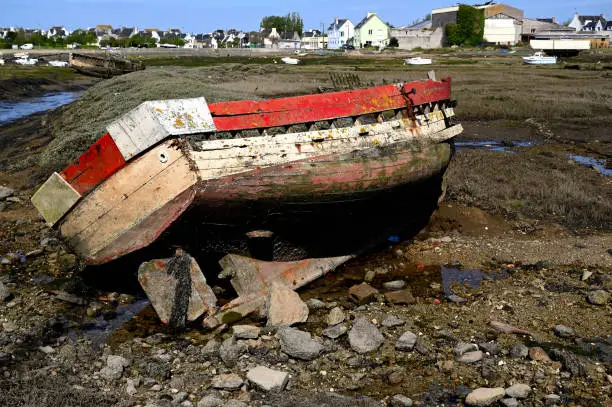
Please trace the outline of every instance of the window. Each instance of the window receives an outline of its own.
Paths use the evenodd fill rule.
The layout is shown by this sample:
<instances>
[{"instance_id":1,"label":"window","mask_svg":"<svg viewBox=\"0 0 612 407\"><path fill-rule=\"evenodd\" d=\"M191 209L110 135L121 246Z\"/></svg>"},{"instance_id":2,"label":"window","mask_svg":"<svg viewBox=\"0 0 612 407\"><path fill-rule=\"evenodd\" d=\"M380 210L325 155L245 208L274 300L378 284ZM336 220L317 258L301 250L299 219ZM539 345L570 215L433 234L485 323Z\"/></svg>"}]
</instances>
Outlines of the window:
<instances>
[{"instance_id":1,"label":"window","mask_svg":"<svg viewBox=\"0 0 612 407\"><path fill-rule=\"evenodd\" d=\"M344 36L344 32L342 31L340 34L341 38L342 37Z\"/></svg>"},{"instance_id":2,"label":"window","mask_svg":"<svg viewBox=\"0 0 612 407\"><path fill-rule=\"evenodd\" d=\"M371 30L368 30L368 34L371 35L372 35L373 31L374 30L369 29Z\"/></svg>"}]
</instances>

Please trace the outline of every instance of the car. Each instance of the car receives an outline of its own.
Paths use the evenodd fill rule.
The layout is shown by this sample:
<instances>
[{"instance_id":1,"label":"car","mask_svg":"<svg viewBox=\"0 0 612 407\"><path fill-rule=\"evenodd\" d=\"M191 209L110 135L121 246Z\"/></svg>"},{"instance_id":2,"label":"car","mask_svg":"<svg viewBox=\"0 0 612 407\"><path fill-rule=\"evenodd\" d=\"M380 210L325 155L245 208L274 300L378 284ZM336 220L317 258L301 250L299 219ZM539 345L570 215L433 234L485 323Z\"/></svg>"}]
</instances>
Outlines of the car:
<instances>
[{"instance_id":1,"label":"car","mask_svg":"<svg viewBox=\"0 0 612 407\"><path fill-rule=\"evenodd\" d=\"M353 45L347 44L343 44L341 48L345 50L355 50L355 47Z\"/></svg>"},{"instance_id":2,"label":"car","mask_svg":"<svg viewBox=\"0 0 612 407\"><path fill-rule=\"evenodd\" d=\"M33 48L33 44L29 43L25 44L24 44L20 46L21 49L26 50L32 50Z\"/></svg>"}]
</instances>

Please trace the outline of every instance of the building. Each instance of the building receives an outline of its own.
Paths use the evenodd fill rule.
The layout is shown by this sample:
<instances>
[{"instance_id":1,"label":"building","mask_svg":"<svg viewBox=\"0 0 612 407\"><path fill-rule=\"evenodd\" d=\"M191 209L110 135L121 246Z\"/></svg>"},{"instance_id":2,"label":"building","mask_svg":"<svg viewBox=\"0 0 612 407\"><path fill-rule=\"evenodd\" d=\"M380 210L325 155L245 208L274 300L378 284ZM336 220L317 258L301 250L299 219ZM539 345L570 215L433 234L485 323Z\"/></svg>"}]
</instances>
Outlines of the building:
<instances>
[{"instance_id":1,"label":"building","mask_svg":"<svg viewBox=\"0 0 612 407\"><path fill-rule=\"evenodd\" d=\"M59 26L54 26L56 27L51 27L47 32L47 36L48 38L55 37L64 38L68 37L69 33L69 32L65 27Z\"/></svg>"},{"instance_id":2,"label":"building","mask_svg":"<svg viewBox=\"0 0 612 407\"><path fill-rule=\"evenodd\" d=\"M296 32L290 33L291 32L282 33L278 42L278 48L283 49L299 49L301 45L301 39L300 35Z\"/></svg>"},{"instance_id":3,"label":"building","mask_svg":"<svg viewBox=\"0 0 612 407\"><path fill-rule=\"evenodd\" d=\"M328 44L328 37L319 30L313 29L303 33L301 40L301 48L305 49L314 50L320 49L327 48Z\"/></svg>"},{"instance_id":4,"label":"building","mask_svg":"<svg viewBox=\"0 0 612 407\"><path fill-rule=\"evenodd\" d=\"M538 33L534 37L530 42L530 46L535 50L543 50L550 54L562 55L563 56L577 55L580 51L597 48L610 48L610 37L604 32L587 32L585 31L579 32L563 30L552 30Z\"/></svg>"},{"instance_id":5,"label":"building","mask_svg":"<svg viewBox=\"0 0 612 407\"><path fill-rule=\"evenodd\" d=\"M373 12L368 12L365 18L356 25L354 31L354 38L353 45L360 48L367 47L384 47L388 44L390 36L390 27Z\"/></svg>"},{"instance_id":6,"label":"building","mask_svg":"<svg viewBox=\"0 0 612 407\"><path fill-rule=\"evenodd\" d=\"M505 4L498 4L490 1L485 4L472 6L483 10L485 19L484 36L483 35L484 42L497 44L510 45L514 45L520 42L522 31L522 23L524 16L523 10L509 6ZM460 6L453 6L432 10L432 28L443 28L450 23L457 23L457 17Z\"/></svg>"},{"instance_id":7,"label":"building","mask_svg":"<svg viewBox=\"0 0 612 407\"><path fill-rule=\"evenodd\" d=\"M524 18L522 27L521 40L522 43L527 44L534 38L541 33L546 32L571 33L575 32L574 29L556 23L556 18L546 19L534 19Z\"/></svg>"},{"instance_id":8,"label":"building","mask_svg":"<svg viewBox=\"0 0 612 407\"><path fill-rule=\"evenodd\" d=\"M352 43L354 35L354 26L352 22L347 19L343 19L335 18L333 23L329 26L328 31L328 49L337 49L342 47L342 45Z\"/></svg>"},{"instance_id":9,"label":"building","mask_svg":"<svg viewBox=\"0 0 612 407\"><path fill-rule=\"evenodd\" d=\"M575 13L571 21L567 26L573 28L576 32L583 31L603 31L606 26L606 22L604 14L600 14L599 16L583 16Z\"/></svg>"},{"instance_id":10,"label":"building","mask_svg":"<svg viewBox=\"0 0 612 407\"><path fill-rule=\"evenodd\" d=\"M434 30L432 27L431 21L429 20L410 26L390 29L390 36L396 38L398 41L398 48L401 49L411 50L415 48L431 49L436 48L440 48L443 46L444 36L444 32L443 28L439 27Z\"/></svg>"},{"instance_id":11,"label":"building","mask_svg":"<svg viewBox=\"0 0 612 407\"><path fill-rule=\"evenodd\" d=\"M276 28L273 27L272 29L263 29L261 30L261 34L263 37L263 46L266 48L278 48L278 45L281 37L279 33L277 32Z\"/></svg>"},{"instance_id":12,"label":"building","mask_svg":"<svg viewBox=\"0 0 612 407\"><path fill-rule=\"evenodd\" d=\"M117 38L129 38L137 34L138 34L138 28L136 27L120 27L122 28L114 29L112 31L112 35L116 37Z\"/></svg>"}]
</instances>

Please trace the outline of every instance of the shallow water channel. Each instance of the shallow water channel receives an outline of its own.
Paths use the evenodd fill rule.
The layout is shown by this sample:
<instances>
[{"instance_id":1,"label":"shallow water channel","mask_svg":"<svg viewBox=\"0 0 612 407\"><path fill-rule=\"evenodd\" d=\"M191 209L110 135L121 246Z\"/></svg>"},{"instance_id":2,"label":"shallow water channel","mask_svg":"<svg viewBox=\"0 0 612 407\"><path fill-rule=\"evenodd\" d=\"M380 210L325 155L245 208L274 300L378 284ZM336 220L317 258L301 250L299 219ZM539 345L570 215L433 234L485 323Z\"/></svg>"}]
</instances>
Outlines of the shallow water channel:
<instances>
[{"instance_id":1,"label":"shallow water channel","mask_svg":"<svg viewBox=\"0 0 612 407\"><path fill-rule=\"evenodd\" d=\"M20 99L5 101L0 101L0 125L6 124L18 119L40 112L62 106L72 102L79 98L83 92L56 92L46 94L40 97L32 98Z\"/></svg>"}]
</instances>

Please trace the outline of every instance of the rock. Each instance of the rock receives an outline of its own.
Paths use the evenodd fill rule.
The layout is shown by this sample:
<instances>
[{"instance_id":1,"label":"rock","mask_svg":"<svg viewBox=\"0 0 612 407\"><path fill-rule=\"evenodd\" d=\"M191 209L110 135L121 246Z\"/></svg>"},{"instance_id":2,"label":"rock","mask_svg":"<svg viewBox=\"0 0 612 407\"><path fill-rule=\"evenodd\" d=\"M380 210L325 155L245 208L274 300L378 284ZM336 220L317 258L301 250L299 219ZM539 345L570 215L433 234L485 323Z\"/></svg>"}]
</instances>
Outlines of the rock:
<instances>
[{"instance_id":1,"label":"rock","mask_svg":"<svg viewBox=\"0 0 612 407\"><path fill-rule=\"evenodd\" d=\"M100 315L104 309L105 305L103 303L96 301L92 301L89 305L86 311L86 313L89 317L94 318Z\"/></svg>"},{"instance_id":2,"label":"rock","mask_svg":"<svg viewBox=\"0 0 612 407\"><path fill-rule=\"evenodd\" d=\"M606 305L609 299L610 295L609 293L603 290L594 290L596 291L591 291L587 296L587 300L590 304L597 305Z\"/></svg>"},{"instance_id":3,"label":"rock","mask_svg":"<svg viewBox=\"0 0 612 407\"><path fill-rule=\"evenodd\" d=\"M545 406L552 406L556 405L561 402L561 398L559 395L553 394L549 394L544 397Z\"/></svg>"},{"instance_id":4,"label":"rock","mask_svg":"<svg viewBox=\"0 0 612 407\"><path fill-rule=\"evenodd\" d=\"M525 358L527 357L529 352L529 348L522 343L516 343L510 350L510 356L513 358Z\"/></svg>"},{"instance_id":5,"label":"rock","mask_svg":"<svg viewBox=\"0 0 612 407\"><path fill-rule=\"evenodd\" d=\"M585 281L589 279L593 274L594 273L588 270L584 270L582 275L581 277L581 281Z\"/></svg>"},{"instance_id":6,"label":"rock","mask_svg":"<svg viewBox=\"0 0 612 407\"><path fill-rule=\"evenodd\" d=\"M506 407L518 407L519 404L517 399L513 398L508 398L500 400L500 403Z\"/></svg>"},{"instance_id":7,"label":"rock","mask_svg":"<svg viewBox=\"0 0 612 407\"><path fill-rule=\"evenodd\" d=\"M505 391L506 396L513 398L519 399L523 399L528 397L531 392L531 388L528 384L517 383L507 388Z\"/></svg>"},{"instance_id":8,"label":"rock","mask_svg":"<svg viewBox=\"0 0 612 407\"><path fill-rule=\"evenodd\" d=\"M236 339L256 339L259 337L261 330L259 327L250 325L235 325L232 327L233 335Z\"/></svg>"},{"instance_id":9,"label":"rock","mask_svg":"<svg viewBox=\"0 0 612 407\"><path fill-rule=\"evenodd\" d=\"M446 297L448 301L455 303L464 303L468 300L455 294L451 294Z\"/></svg>"},{"instance_id":10,"label":"rock","mask_svg":"<svg viewBox=\"0 0 612 407\"><path fill-rule=\"evenodd\" d=\"M309 314L308 306L303 302L298 294L286 285L275 280L271 285L267 300L267 326L290 326L296 323L305 322Z\"/></svg>"},{"instance_id":11,"label":"rock","mask_svg":"<svg viewBox=\"0 0 612 407\"><path fill-rule=\"evenodd\" d=\"M495 360L491 359L483 359L481 366L481 375L484 379L491 380L497 379L499 376L498 369L498 365Z\"/></svg>"},{"instance_id":12,"label":"rock","mask_svg":"<svg viewBox=\"0 0 612 407\"><path fill-rule=\"evenodd\" d=\"M414 347L415 350L420 354L427 357L431 357L434 355L433 348L432 344L427 341L422 337L419 337Z\"/></svg>"},{"instance_id":13,"label":"rock","mask_svg":"<svg viewBox=\"0 0 612 407\"><path fill-rule=\"evenodd\" d=\"M327 322L328 326L332 326L337 325L341 323L345 320L345 315L341 307L334 307L330 312L327 317Z\"/></svg>"},{"instance_id":14,"label":"rock","mask_svg":"<svg viewBox=\"0 0 612 407\"><path fill-rule=\"evenodd\" d=\"M409 398L403 395L395 394L391 399L389 403L389 406L394 407L410 407L413 405L413 401Z\"/></svg>"},{"instance_id":15,"label":"rock","mask_svg":"<svg viewBox=\"0 0 612 407\"><path fill-rule=\"evenodd\" d=\"M466 398L465 401L466 404L472 406L488 406L500 400L504 397L505 393L504 388L499 387L497 388L478 388L469 393Z\"/></svg>"},{"instance_id":16,"label":"rock","mask_svg":"<svg viewBox=\"0 0 612 407\"><path fill-rule=\"evenodd\" d=\"M179 404L186 400L189 396L189 394L185 392L177 392L172 398L172 402L176 404Z\"/></svg>"},{"instance_id":17,"label":"rock","mask_svg":"<svg viewBox=\"0 0 612 407\"><path fill-rule=\"evenodd\" d=\"M39 350L44 353L47 354L51 354L55 352L55 350L50 346L41 346L43 347L39 347Z\"/></svg>"},{"instance_id":18,"label":"rock","mask_svg":"<svg viewBox=\"0 0 612 407\"><path fill-rule=\"evenodd\" d=\"M267 391L280 391L284 389L288 381L288 373L276 370L270 369L264 366L257 366L257 367L250 369L247 374L247 379L252 383L262 390Z\"/></svg>"},{"instance_id":19,"label":"rock","mask_svg":"<svg viewBox=\"0 0 612 407\"><path fill-rule=\"evenodd\" d=\"M0 283L0 302L5 302L10 301L13 297L13 295L9 289L1 282Z\"/></svg>"},{"instance_id":20,"label":"rock","mask_svg":"<svg viewBox=\"0 0 612 407\"><path fill-rule=\"evenodd\" d=\"M484 351L490 354L491 355L496 355L500 353L501 351L499 344L495 342L484 342L486 343L482 343L478 344L479 348Z\"/></svg>"},{"instance_id":21,"label":"rock","mask_svg":"<svg viewBox=\"0 0 612 407\"><path fill-rule=\"evenodd\" d=\"M233 373L225 374L214 376L211 381L211 386L216 389L233 390L239 389L244 383L241 377Z\"/></svg>"},{"instance_id":22,"label":"rock","mask_svg":"<svg viewBox=\"0 0 612 407\"><path fill-rule=\"evenodd\" d=\"M405 321L402 319L395 316L391 314L387 314L381 323L382 327L389 328L397 326L404 325Z\"/></svg>"},{"instance_id":23,"label":"rock","mask_svg":"<svg viewBox=\"0 0 612 407\"><path fill-rule=\"evenodd\" d=\"M287 327L283 327L278 330L277 334L279 338L282 351L292 357L305 360L312 360L319 356L323 349L323 346L318 342L311 338L310 333Z\"/></svg>"},{"instance_id":24,"label":"rock","mask_svg":"<svg viewBox=\"0 0 612 407\"><path fill-rule=\"evenodd\" d=\"M470 352L467 352L462 355L458 359L459 362L469 364L477 362L483 359L484 355L482 351L474 351Z\"/></svg>"},{"instance_id":25,"label":"rock","mask_svg":"<svg viewBox=\"0 0 612 407\"><path fill-rule=\"evenodd\" d=\"M201 353L206 356L209 357L219 356L219 353L221 344L214 339L210 339L206 344L206 345L201 348Z\"/></svg>"},{"instance_id":26,"label":"rock","mask_svg":"<svg viewBox=\"0 0 612 407\"><path fill-rule=\"evenodd\" d=\"M371 283L374 279L376 277L376 273L375 270L368 270L365 275L364 277L364 281L368 283Z\"/></svg>"},{"instance_id":27,"label":"rock","mask_svg":"<svg viewBox=\"0 0 612 407\"><path fill-rule=\"evenodd\" d=\"M403 382L405 376L401 369L397 369L388 374L387 378L388 382L392 385L397 385Z\"/></svg>"},{"instance_id":28,"label":"rock","mask_svg":"<svg viewBox=\"0 0 612 407\"><path fill-rule=\"evenodd\" d=\"M385 298L389 303L394 304L413 304L417 302L409 290L405 289L406 290L402 290L385 293Z\"/></svg>"},{"instance_id":29,"label":"rock","mask_svg":"<svg viewBox=\"0 0 612 407\"><path fill-rule=\"evenodd\" d=\"M350 299L360 305L367 303L372 301L378 293L378 290L374 288L365 282L358 285L352 286L349 290L349 295Z\"/></svg>"},{"instance_id":30,"label":"rock","mask_svg":"<svg viewBox=\"0 0 612 407\"><path fill-rule=\"evenodd\" d=\"M62 301L77 305L86 305L87 301L84 299L74 294L66 292L67 291L59 291L56 296L55 298Z\"/></svg>"},{"instance_id":31,"label":"rock","mask_svg":"<svg viewBox=\"0 0 612 407\"><path fill-rule=\"evenodd\" d=\"M105 367L99 371L99 375L105 379L110 380L117 380L121 378L123 373L123 368L120 369L116 368L112 368L108 366Z\"/></svg>"},{"instance_id":32,"label":"rock","mask_svg":"<svg viewBox=\"0 0 612 407\"><path fill-rule=\"evenodd\" d=\"M225 340L224 340L219 349L219 354L222 360L227 367L234 367L238 359L241 355L247 351L247 346L242 342L238 342L233 336Z\"/></svg>"},{"instance_id":33,"label":"rock","mask_svg":"<svg viewBox=\"0 0 612 407\"><path fill-rule=\"evenodd\" d=\"M107 357L106 366L98 373L104 378L110 380L116 380L122 377L124 368L129 367L130 363L127 359L121 356L114 355L110 355Z\"/></svg>"},{"instance_id":34,"label":"rock","mask_svg":"<svg viewBox=\"0 0 612 407\"><path fill-rule=\"evenodd\" d=\"M130 396L136 395L137 391L138 384L137 380L132 379L128 378L127 380L126 389L126 393Z\"/></svg>"},{"instance_id":35,"label":"rock","mask_svg":"<svg viewBox=\"0 0 612 407\"><path fill-rule=\"evenodd\" d=\"M324 302L320 300L315 298L312 298L308 300L307 299L306 303L309 309L312 310L318 310L326 308L326 306Z\"/></svg>"},{"instance_id":36,"label":"rock","mask_svg":"<svg viewBox=\"0 0 612 407\"><path fill-rule=\"evenodd\" d=\"M533 347L531 348L530 348L528 353L531 360L538 361L545 363L549 363L552 362L552 361L546 352L540 347Z\"/></svg>"},{"instance_id":37,"label":"rock","mask_svg":"<svg viewBox=\"0 0 612 407\"><path fill-rule=\"evenodd\" d=\"M12 189L4 186L0 186L0 201L4 200L9 197L13 195L16 192Z\"/></svg>"},{"instance_id":38,"label":"rock","mask_svg":"<svg viewBox=\"0 0 612 407\"><path fill-rule=\"evenodd\" d=\"M348 327L343 323L337 325L329 327L323 330L322 334L327 337L331 339L336 339L341 336L348 332Z\"/></svg>"},{"instance_id":39,"label":"rock","mask_svg":"<svg viewBox=\"0 0 612 407\"><path fill-rule=\"evenodd\" d=\"M393 280L395 281L391 281L383 283L383 287L386 289L391 290L399 290L405 287L406 283L404 280Z\"/></svg>"},{"instance_id":40,"label":"rock","mask_svg":"<svg viewBox=\"0 0 612 407\"><path fill-rule=\"evenodd\" d=\"M564 325L556 325L554 328L554 332L556 336L563 338L570 338L574 336L574 332L571 328Z\"/></svg>"},{"instance_id":41,"label":"rock","mask_svg":"<svg viewBox=\"0 0 612 407\"><path fill-rule=\"evenodd\" d=\"M358 317L354 322L352 327L348 335L350 345L353 350L361 354L372 352L378 349L382 345L384 338L376 326L374 325L364 317Z\"/></svg>"},{"instance_id":42,"label":"rock","mask_svg":"<svg viewBox=\"0 0 612 407\"><path fill-rule=\"evenodd\" d=\"M249 406L245 403L241 401L237 400L229 400L222 406L225 407L247 407Z\"/></svg>"},{"instance_id":43,"label":"rock","mask_svg":"<svg viewBox=\"0 0 612 407\"><path fill-rule=\"evenodd\" d=\"M417 335L410 331L406 331L405 333L400 336L395 345L396 350L408 351L412 351L417 341Z\"/></svg>"},{"instance_id":44,"label":"rock","mask_svg":"<svg viewBox=\"0 0 612 407\"><path fill-rule=\"evenodd\" d=\"M553 359L561 362L563 369L569 372L574 376L579 377L588 377L588 372L584 364L579 357L569 352L553 349L551 352L551 356Z\"/></svg>"},{"instance_id":45,"label":"rock","mask_svg":"<svg viewBox=\"0 0 612 407\"><path fill-rule=\"evenodd\" d=\"M208 395L204 397L198 402L197 407L217 407L221 406L224 402L223 400L219 398L212 395Z\"/></svg>"},{"instance_id":46,"label":"rock","mask_svg":"<svg viewBox=\"0 0 612 407\"><path fill-rule=\"evenodd\" d=\"M468 352L476 351L478 350L478 346L476 344L460 342L454 347L453 351L456 356L460 356Z\"/></svg>"}]
</instances>

